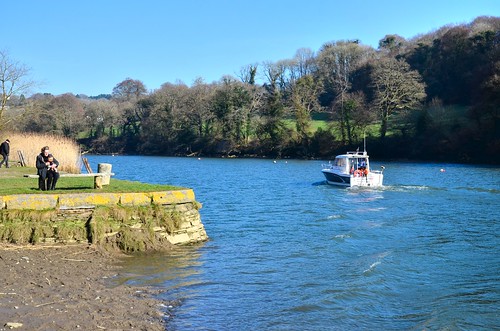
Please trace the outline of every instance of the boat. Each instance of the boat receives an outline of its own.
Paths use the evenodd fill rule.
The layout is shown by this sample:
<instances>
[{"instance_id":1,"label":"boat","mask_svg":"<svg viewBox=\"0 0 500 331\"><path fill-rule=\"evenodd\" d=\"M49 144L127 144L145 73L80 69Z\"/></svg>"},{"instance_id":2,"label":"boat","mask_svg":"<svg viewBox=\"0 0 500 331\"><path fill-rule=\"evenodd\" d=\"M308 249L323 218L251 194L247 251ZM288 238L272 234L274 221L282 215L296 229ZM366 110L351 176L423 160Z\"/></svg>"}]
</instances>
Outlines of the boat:
<instances>
[{"instance_id":1,"label":"boat","mask_svg":"<svg viewBox=\"0 0 500 331\"><path fill-rule=\"evenodd\" d=\"M322 172L324 175L328 184L346 187L381 187L383 182L383 172L385 167L381 165L381 170L371 170L369 162L369 157L366 150L362 152L356 151L336 156L333 162L331 161L327 164L322 164Z\"/></svg>"}]
</instances>

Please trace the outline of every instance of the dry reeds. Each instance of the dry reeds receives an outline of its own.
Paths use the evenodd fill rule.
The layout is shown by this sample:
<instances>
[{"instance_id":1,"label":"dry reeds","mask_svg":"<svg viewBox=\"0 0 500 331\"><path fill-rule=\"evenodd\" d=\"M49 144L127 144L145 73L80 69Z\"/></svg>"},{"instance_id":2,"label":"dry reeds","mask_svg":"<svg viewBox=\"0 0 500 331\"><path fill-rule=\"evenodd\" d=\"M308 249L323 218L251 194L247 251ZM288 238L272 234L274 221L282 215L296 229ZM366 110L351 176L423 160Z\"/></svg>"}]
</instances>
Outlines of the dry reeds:
<instances>
[{"instance_id":1,"label":"dry reeds","mask_svg":"<svg viewBox=\"0 0 500 331\"><path fill-rule=\"evenodd\" d=\"M40 152L42 147L49 146L50 151L59 162L60 163L59 170L71 173L80 173L81 169L81 157L80 150L76 142L69 138L55 135L32 133L8 133L2 132L0 138L1 142L8 138L10 142L10 152L9 163L13 164L19 160L17 152L19 150L23 152L25 160L27 166L35 166L36 158Z\"/></svg>"}]
</instances>

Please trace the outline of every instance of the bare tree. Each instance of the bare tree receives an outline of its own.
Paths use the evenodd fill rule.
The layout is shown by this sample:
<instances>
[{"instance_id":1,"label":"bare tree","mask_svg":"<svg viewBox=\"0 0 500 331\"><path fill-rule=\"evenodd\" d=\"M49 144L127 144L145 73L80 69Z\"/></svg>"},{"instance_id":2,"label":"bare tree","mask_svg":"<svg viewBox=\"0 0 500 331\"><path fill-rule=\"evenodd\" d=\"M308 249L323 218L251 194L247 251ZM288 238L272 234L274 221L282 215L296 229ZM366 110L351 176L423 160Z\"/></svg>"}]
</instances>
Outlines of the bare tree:
<instances>
[{"instance_id":1,"label":"bare tree","mask_svg":"<svg viewBox=\"0 0 500 331\"><path fill-rule=\"evenodd\" d=\"M263 63L263 74L265 78L267 84L273 88L271 89L279 89L280 92L284 92L289 85L290 81L290 70L292 66L291 60L282 60L277 62L272 62L268 61Z\"/></svg>"},{"instance_id":2,"label":"bare tree","mask_svg":"<svg viewBox=\"0 0 500 331\"><path fill-rule=\"evenodd\" d=\"M116 98L128 101L136 100L147 93L146 88L142 81L129 78L126 78L125 80L117 84L113 89L112 95Z\"/></svg>"},{"instance_id":3,"label":"bare tree","mask_svg":"<svg viewBox=\"0 0 500 331\"><path fill-rule=\"evenodd\" d=\"M350 120L351 115L348 109L344 107L346 96L350 91L352 84L354 71L370 57L372 49L367 46L361 46L357 40L351 41L340 41L332 43L328 43L323 46L318 56L318 69L324 80L326 88L331 88L335 94L335 107L332 109L337 109L340 115L338 116L339 120L342 141L345 145L347 139L352 145L351 125Z\"/></svg>"},{"instance_id":4,"label":"bare tree","mask_svg":"<svg viewBox=\"0 0 500 331\"><path fill-rule=\"evenodd\" d=\"M113 137L115 134L115 126L118 126L119 122L118 123L119 116L118 109L118 105L114 102L103 99L102 99L88 103L84 108L85 110L85 121L86 125L90 130L90 137L97 137L101 136L105 134L105 129L108 128L109 130L109 136Z\"/></svg>"},{"instance_id":5,"label":"bare tree","mask_svg":"<svg viewBox=\"0 0 500 331\"><path fill-rule=\"evenodd\" d=\"M238 76L243 83L248 83L246 84L254 85L256 80L256 76L258 67L258 64L249 64L251 65L244 66L240 68L240 71L237 76Z\"/></svg>"},{"instance_id":6,"label":"bare tree","mask_svg":"<svg viewBox=\"0 0 500 331\"><path fill-rule=\"evenodd\" d=\"M84 111L82 102L72 94L67 93L62 95L57 96L52 99L49 105L50 112L54 113L55 125L57 132L65 136L74 138L83 127L84 123Z\"/></svg>"},{"instance_id":7,"label":"bare tree","mask_svg":"<svg viewBox=\"0 0 500 331\"><path fill-rule=\"evenodd\" d=\"M381 112L382 122L380 132L382 138L385 137L388 127L388 120L391 115L396 112L400 112L418 108L426 96L425 90L425 86L420 75L417 71L412 71L408 63L403 60L398 60L391 58L387 58L379 60L373 69L371 77L375 91L375 96L374 107Z\"/></svg>"},{"instance_id":8,"label":"bare tree","mask_svg":"<svg viewBox=\"0 0 500 331\"><path fill-rule=\"evenodd\" d=\"M297 50L294 58L295 66L292 70L295 72L294 76L298 79L304 76L309 75L313 73L315 69L315 57L314 53L311 49L307 48L301 48Z\"/></svg>"},{"instance_id":9,"label":"bare tree","mask_svg":"<svg viewBox=\"0 0 500 331\"><path fill-rule=\"evenodd\" d=\"M204 133L208 133L211 128L211 122L213 121L214 115L210 110L210 100L213 96L215 92L215 88L213 84L206 84L201 78L197 78L190 89L186 91L186 100L184 103L185 111L190 121L196 128L198 137L203 137Z\"/></svg>"},{"instance_id":10,"label":"bare tree","mask_svg":"<svg viewBox=\"0 0 500 331\"><path fill-rule=\"evenodd\" d=\"M0 113L0 129L13 119L12 118L6 122L2 121L3 116L10 98L15 95L26 93L34 84L34 82L28 79L30 69L23 64L13 60L9 57L8 53L4 51L0 51L0 83L1 87Z\"/></svg>"}]
</instances>

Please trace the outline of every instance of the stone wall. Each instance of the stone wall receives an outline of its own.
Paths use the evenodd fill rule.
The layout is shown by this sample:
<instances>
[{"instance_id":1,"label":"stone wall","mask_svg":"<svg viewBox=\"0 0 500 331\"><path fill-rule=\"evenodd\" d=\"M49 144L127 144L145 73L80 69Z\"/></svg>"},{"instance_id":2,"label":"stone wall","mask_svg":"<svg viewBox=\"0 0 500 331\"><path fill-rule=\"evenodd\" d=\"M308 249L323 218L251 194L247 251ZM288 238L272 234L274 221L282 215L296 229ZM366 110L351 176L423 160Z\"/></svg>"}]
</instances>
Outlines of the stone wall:
<instances>
[{"instance_id":1,"label":"stone wall","mask_svg":"<svg viewBox=\"0 0 500 331\"><path fill-rule=\"evenodd\" d=\"M201 242L208 239L198 211L201 205L197 202L193 190L184 190L146 193L92 193L70 194L31 194L0 196L0 241L21 244L67 243L66 244L87 242L100 245L116 247L126 251L160 250L172 245L180 245Z\"/></svg>"}]
</instances>

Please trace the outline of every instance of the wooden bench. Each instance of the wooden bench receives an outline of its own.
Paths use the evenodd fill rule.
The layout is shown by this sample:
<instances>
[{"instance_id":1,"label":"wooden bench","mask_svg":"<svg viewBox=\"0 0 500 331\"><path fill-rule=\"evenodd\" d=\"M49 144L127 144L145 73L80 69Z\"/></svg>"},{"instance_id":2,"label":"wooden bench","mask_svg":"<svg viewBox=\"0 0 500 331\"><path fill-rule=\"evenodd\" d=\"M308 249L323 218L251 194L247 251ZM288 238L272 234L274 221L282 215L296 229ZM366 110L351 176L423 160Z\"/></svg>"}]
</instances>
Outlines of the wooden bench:
<instances>
[{"instance_id":1,"label":"wooden bench","mask_svg":"<svg viewBox=\"0 0 500 331\"><path fill-rule=\"evenodd\" d=\"M85 177L94 177L94 188L97 189L102 189L103 184L104 185L109 185L109 178L115 174L113 173L96 173L78 174L64 173L60 173L60 178L64 178ZM25 174L24 177L29 178L39 178L39 175L37 175Z\"/></svg>"}]
</instances>

